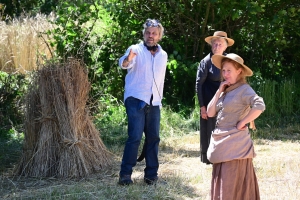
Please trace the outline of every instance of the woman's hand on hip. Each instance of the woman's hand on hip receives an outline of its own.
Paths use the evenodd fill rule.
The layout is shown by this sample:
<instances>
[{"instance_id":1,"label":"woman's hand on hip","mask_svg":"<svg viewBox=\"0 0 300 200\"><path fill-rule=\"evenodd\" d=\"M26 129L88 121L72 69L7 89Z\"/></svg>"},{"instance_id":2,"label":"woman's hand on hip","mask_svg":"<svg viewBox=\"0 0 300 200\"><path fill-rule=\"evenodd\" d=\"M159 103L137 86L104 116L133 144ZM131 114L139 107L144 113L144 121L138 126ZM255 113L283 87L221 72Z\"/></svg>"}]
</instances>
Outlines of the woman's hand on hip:
<instances>
[{"instance_id":1,"label":"woman's hand on hip","mask_svg":"<svg viewBox=\"0 0 300 200\"><path fill-rule=\"evenodd\" d=\"M205 119L207 119L208 115L207 117L207 111L205 106L202 106L200 109L200 113L202 118Z\"/></svg>"},{"instance_id":2,"label":"woman's hand on hip","mask_svg":"<svg viewBox=\"0 0 300 200\"><path fill-rule=\"evenodd\" d=\"M240 130L246 130L247 129L247 125L241 121L240 120L237 124L237 129Z\"/></svg>"}]
</instances>

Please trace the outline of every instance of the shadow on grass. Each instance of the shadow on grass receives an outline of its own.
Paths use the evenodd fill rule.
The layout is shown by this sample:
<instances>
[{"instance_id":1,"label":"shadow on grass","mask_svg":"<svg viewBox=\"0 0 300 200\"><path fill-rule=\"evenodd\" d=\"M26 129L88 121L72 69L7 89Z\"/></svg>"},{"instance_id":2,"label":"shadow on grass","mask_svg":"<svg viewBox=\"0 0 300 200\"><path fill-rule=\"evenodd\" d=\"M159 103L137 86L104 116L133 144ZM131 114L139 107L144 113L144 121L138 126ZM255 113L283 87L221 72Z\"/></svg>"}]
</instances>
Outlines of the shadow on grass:
<instances>
[{"instance_id":1,"label":"shadow on grass","mask_svg":"<svg viewBox=\"0 0 300 200\"><path fill-rule=\"evenodd\" d=\"M5 171L14 167L14 164L17 163L21 155L22 146L21 141L17 140L9 140L1 138L0 139L0 175Z\"/></svg>"},{"instance_id":2,"label":"shadow on grass","mask_svg":"<svg viewBox=\"0 0 300 200\"><path fill-rule=\"evenodd\" d=\"M3 199L113 199L187 199L204 199L204 197L199 196L193 187L188 185L186 179L182 177L174 175L174 176L159 177L165 181L160 181L155 185L149 186L143 182L143 177L134 177L134 184L129 186L121 186L117 184L118 178L119 162L115 162L109 170L100 172L81 179L68 179L46 178L35 178L25 177L3 176L0 177L1 187L0 198ZM141 164L134 169L139 173L143 173L142 169L145 165Z\"/></svg>"},{"instance_id":3,"label":"shadow on grass","mask_svg":"<svg viewBox=\"0 0 300 200\"><path fill-rule=\"evenodd\" d=\"M13 167L18 161L21 155L22 145L20 141L14 141L2 140L0 148L1 155L0 160L0 165L1 169L0 174L0 199L186 199L203 199L190 183L188 179L181 175L169 173L160 177L165 182L160 182L154 186L148 186L143 181L143 170L145 166L145 162L138 163L133 172L140 175L134 177L135 184L127 187L121 186L117 184L121 157L124 148L121 144L109 147L115 155L114 162L110 169L93 174L88 177L83 177L80 179L61 179L53 177L46 178L42 177L24 177L12 175ZM197 157L200 152L193 150L176 150L170 147L160 149L165 154L169 154L174 151L182 157Z\"/></svg>"}]
</instances>

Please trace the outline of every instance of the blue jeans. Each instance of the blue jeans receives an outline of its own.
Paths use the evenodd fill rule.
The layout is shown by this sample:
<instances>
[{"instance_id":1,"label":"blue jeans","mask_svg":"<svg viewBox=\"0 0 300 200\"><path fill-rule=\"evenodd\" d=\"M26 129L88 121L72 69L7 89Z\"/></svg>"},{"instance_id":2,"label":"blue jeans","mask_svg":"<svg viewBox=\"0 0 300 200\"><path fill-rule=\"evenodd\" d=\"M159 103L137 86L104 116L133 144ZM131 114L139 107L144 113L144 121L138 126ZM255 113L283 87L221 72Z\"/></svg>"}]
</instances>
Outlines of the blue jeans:
<instances>
[{"instance_id":1,"label":"blue jeans","mask_svg":"<svg viewBox=\"0 0 300 200\"><path fill-rule=\"evenodd\" d=\"M157 177L157 172L159 167L158 158L158 151L160 139L159 137L160 121L160 110L159 106L154 106L145 104L144 102L138 99L132 97L128 97L125 101L126 112L128 119L128 138L125 145L120 172L120 176L125 175L132 175L132 168L136 165L137 161L138 151L140 143L142 138L143 132L145 133L145 153L146 167L144 170L144 178L153 179Z\"/></svg>"}]
</instances>

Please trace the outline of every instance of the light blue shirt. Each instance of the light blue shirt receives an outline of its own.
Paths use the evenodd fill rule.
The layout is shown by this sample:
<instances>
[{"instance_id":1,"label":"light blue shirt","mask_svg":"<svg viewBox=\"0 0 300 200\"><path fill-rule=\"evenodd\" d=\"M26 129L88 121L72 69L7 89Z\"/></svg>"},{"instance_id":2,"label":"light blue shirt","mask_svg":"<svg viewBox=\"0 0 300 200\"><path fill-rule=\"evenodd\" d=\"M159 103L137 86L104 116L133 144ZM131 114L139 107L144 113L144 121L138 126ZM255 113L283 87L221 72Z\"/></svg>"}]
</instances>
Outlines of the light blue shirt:
<instances>
[{"instance_id":1,"label":"light blue shirt","mask_svg":"<svg viewBox=\"0 0 300 200\"><path fill-rule=\"evenodd\" d=\"M152 105L157 106L162 106L163 91L164 83L167 61L168 57L166 52L158 44L158 50L155 55L152 55L148 49L144 45L142 41L141 43L134 45L130 46L127 50L125 54L119 60L119 66L123 69L127 69L127 74L125 78L125 82L124 103L126 98L131 96L135 98L139 99L145 102L150 105L150 100L152 93L153 95ZM124 59L129 55L130 49L137 54L129 64L126 68L122 66Z\"/></svg>"}]
</instances>

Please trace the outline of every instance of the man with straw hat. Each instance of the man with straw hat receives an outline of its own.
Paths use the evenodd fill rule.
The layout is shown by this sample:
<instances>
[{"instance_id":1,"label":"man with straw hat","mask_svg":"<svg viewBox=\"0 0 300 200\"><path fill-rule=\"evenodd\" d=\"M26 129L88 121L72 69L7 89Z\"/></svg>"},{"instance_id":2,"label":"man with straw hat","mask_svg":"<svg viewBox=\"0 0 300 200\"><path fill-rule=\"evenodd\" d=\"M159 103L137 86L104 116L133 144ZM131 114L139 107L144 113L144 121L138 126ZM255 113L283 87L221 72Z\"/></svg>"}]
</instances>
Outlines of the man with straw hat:
<instances>
[{"instance_id":1,"label":"man with straw hat","mask_svg":"<svg viewBox=\"0 0 300 200\"><path fill-rule=\"evenodd\" d=\"M201 162L208 164L210 164L209 160L207 160L207 155L206 155L211 135L211 133L215 126L216 118L214 117L211 118L207 116L207 106L210 101L214 95L218 88L220 83L220 73L219 69L214 66L211 61L211 57L214 55L226 55L225 51L228 46L232 46L234 44L234 40L227 37L227 33L223 31L216 31L213 35L205 38L205 40L211 47L211 51L206 57L202 59L198 67L196 81L196 91L198 99L200 106L200 153Z\"/></svg>"},{"instance_id":2,"label":"man with straw hat","mask_svg":"<svg viewBox=\"0 0 300 200\"><path fill-rule=\"evenodd\" d=\"M247 124L256 119L265 109L265 105L263 99L257 95L253 89L247 83L246 77L253 76L252 70L244 64L244 60L239 56L232 53L225 55L212 55L212 63L221 70L222 78L219 88L208 105L207 110L208 117L213 117L217 116L216 122L216 126L212 133L207 155L208 160L213 164L211 187L211 199L225 200L230 199L257 200L260 199L258 184L252 160L255 156L253 144Z\"/></svg>"}]
</instances>

